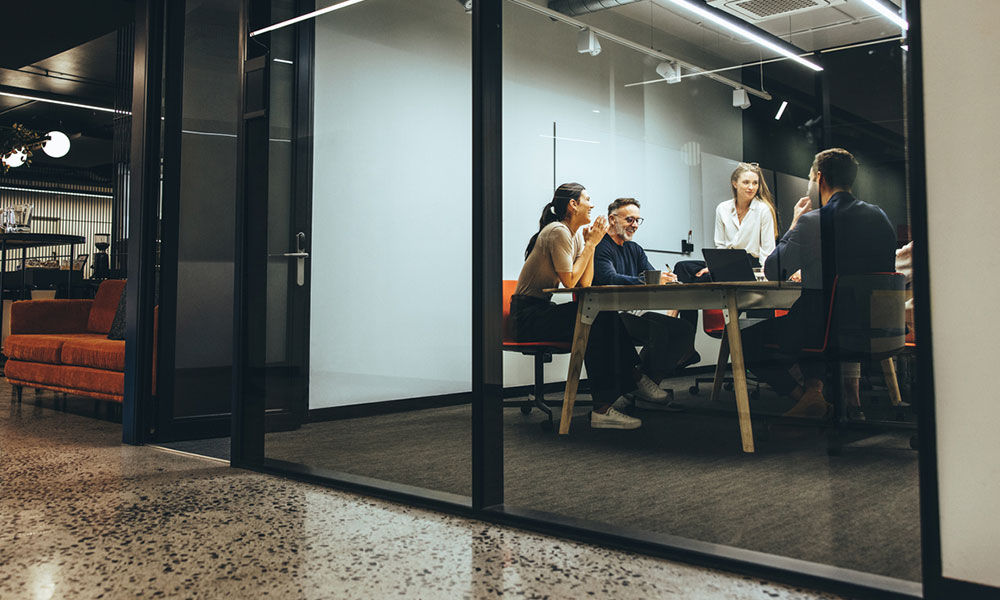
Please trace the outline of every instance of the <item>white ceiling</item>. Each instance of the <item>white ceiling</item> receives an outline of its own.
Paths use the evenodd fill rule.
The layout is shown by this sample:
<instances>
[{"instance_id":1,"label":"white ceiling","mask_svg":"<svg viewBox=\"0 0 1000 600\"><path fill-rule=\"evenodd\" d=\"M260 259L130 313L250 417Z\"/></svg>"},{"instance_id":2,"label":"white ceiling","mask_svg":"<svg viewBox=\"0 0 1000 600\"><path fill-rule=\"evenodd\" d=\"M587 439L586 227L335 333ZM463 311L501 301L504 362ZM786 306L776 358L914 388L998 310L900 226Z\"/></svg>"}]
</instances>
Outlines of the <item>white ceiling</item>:
<instances>
[{"instance_id":1,"label":"white ceiling","mask_svg":"<svg viewBox=\"0 0 1000 600\"><path fill-rule=\"evenodd\" d=\"M841 4L760 22L756 26L806 51L837 47L900 35L900 29L859 0L847 0ZM711 23L702 22L696 15L677 6L667 0L643 0L608 10L642 24L688 42L733 64L746 63L774 57L774 53L730 33ZM633 39L640 44L643 39ZM668 53L669 48L659 49ZM902 0L894 0L897 5Z\"/></svg>"}]
</instances>

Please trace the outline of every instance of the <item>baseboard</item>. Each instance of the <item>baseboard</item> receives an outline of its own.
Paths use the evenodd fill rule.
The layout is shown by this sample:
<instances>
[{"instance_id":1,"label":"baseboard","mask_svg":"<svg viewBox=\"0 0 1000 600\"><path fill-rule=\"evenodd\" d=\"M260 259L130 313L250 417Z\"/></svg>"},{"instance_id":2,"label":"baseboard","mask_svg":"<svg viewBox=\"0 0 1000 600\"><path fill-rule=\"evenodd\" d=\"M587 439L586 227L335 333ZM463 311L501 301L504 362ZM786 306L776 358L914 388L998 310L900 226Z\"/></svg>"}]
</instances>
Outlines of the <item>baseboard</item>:
<instances>
[{"instance_id":1,"label":"baseboard","mask_svg":"<svg viewBox=\"0 0 1000 600\"><path fill-rule=\"evenodd\" d=\"M994 600L1000 597L1000 588L966 581L942 577L927 593L926 598L934 600L949 600L953 599L972 600Z\"/></svg>"},{"instance_id":2,"label":"baseboard","mask_svg":"<svg viewBox=\"0 0 1000 600\"><path fill-rule=\"evenodd\" d=\"M472 403L472 392L464 392L434 396L411 398L344 406L331 407L309 410L307 419L309 423L316 422L367 417L435 408L455 406Z\"/></svg>"}]
</instances>

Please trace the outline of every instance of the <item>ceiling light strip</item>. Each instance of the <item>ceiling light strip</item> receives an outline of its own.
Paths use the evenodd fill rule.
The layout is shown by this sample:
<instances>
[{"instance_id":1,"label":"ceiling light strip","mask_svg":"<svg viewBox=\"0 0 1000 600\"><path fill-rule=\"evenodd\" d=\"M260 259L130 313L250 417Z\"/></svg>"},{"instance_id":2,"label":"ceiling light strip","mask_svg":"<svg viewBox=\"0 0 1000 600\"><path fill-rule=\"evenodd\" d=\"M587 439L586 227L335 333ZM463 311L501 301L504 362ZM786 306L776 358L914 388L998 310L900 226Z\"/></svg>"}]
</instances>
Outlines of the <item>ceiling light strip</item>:
<instances>
[{"instance_id":1,"label":"ceiling light strip","mask_svg":"<svg viewBox=\"0 0 1000 600\"><path fill-rule=\"evenodd\" d=\"M904 31L908 30L908 22L904 19L894 9L891 9L882 2L878 0L862 0L862 2L898 26Z\"/></svg>"},{"instance_id":2,"label":"ceiling light strip","mask_svg":"<svg viewBox=\"0 0 1000 600\"><path fill-rule=\"evenodd\" d=\"M76 196L109 199L113 197L111 194L100 194L73 192L53 190L31 188L13 187L0 185L0 189L19 192L38 193L61 195Z\"/></svg>"},{"instance_id":3,"label":"ceiling light strip","mask_svg":"<svg viewBox=\"0 0 1000 600\"><path fill-rule=\"evenodd\" d=\"M774 118L774 119L779 121L788 105L788 101L782 101L782 103L777 113Z\"/></svg>"},{"instance_id":4,"label":"ceiling light strip","mask_svg":"<svg viewBox=\"0 0 1000 600\"><path fill-rule=\"evenodd\" d=\"M67 106L112 113L117 113L116 109L64 101L26 95L0 91L0 96L3 96L28 100ZM124 114L131 114L130 111Z\"/></svg>"},{"instance_id":5,"label":"ceiling light strip","mask_svg":"<svg viewBox=\"0 0 1000 600\"><path fill-rule=\"evenodd\" d=\"M745 38L782 55L817 72L824 70L821 66L801 57L794 52L777 44L754 32L728 19L689 0L667 0L670 2Z\"/></svg>"},{"instance_id":6,"label":"ceiling light strip","mask_svg":"<svg viewBox=\"0 0 1000 600\"><path fill-rule=\"evenodd\" d=\"M331 12L357 4L365 0L345 0L345 1L292 18L255 31L250 33L251 38L252 37L280 29Z\"/></svg>"},{"instance_id":7,"label":"ceiling light strip","mask_svg":"<svg viewBox=\"0 0 1000 600\"><path fill-rule=\"evenodd\" d=\"M686 69L695 72L684 76L699 75L704 75L718 82L729 86L735 89L744 89L749 93L766 100L772 99L771 95L767 92L748 87L741 83L705 70L698 66L660 52L589 25L558 12L533 3L528 0L506 0L511 3L544 15L550 18L581 29L589 29L597 36L620 45L645 54L662 61L675 62Z\"/></svg>"}]
</instances>

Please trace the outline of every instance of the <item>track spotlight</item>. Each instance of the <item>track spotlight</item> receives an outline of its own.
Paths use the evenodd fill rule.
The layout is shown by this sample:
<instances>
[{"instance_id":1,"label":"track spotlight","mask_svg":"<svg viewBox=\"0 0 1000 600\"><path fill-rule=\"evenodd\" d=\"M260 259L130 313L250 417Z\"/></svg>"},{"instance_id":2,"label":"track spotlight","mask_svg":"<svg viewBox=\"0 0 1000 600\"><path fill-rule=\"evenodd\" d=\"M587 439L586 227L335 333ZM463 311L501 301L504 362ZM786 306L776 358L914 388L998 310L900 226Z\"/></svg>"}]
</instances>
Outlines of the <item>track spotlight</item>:
<instances>
[{"instance_id":1,"label":"track spotlight","mask_svg":"<svg viewBox=\"0 0 1000 600\"><path fill-rule=\"evenodd\" d=\"M681 80L681 73L680 66L674 62L661 62L656 68L656 72L669 84L679 83Z\"/></svg>"},{"instance_id":2,"label":"track spotlight","mask_svg":"<svg viewBox=\"0 0 1000 600\"><path fill-rule=\"evenodd\" d=\"M733 91L733 106L746 110L751 104L749 95L745 89L740 88Z\"/></svg>"},{"instance_id":3,"label":"track spotlight","mask_svg":"<svg viewBox=\"0 0 1000 600\"><path fill-rule=\"evenodd\" d=\"M585 28L579 32L577 42L577 51L580 53L587 53L593 56L599 55L602 49L596 36L591 29Z\"/></svg>"}]
</instances>

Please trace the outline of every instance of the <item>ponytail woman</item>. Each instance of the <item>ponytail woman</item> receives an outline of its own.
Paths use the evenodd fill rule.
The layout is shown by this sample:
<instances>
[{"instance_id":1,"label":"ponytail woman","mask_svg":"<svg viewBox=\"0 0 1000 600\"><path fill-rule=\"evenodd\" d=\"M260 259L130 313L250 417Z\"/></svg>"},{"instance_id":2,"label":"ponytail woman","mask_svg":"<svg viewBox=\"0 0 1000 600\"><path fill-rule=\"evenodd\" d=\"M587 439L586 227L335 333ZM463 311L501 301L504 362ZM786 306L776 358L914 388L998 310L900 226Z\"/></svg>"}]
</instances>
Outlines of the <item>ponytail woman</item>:
<instances>
[{"instance_id":1,"label":"ponytail woman","mask_svg":"<svg viewBox=\"0 0 1000 600\"><path fill-rule=\"evenodd\" d=\"M542 290L563 286L567 288L590 286L593 278L595 248L607 231L608 225L605 216L598 216L591 225L590 215L593 205L585 188L577 183L566 183L558 187L553 198L544 208L539 223L539 231L530 239L525 254L525 259L511 303L512 330L517 341L572 341L576 324L577 302L557 304L551 302L551 294ZM663 402L668 395L636 367L640 362L631 338L625 329L617 311L601 311L592 325L584 359L595 407L591 415L591 428L634 429L641 426L641 421L622 412L630 403L625 394L635 392L646 399Z\"/></svg>"}]
</instances>

